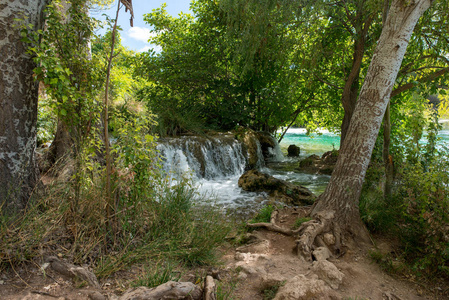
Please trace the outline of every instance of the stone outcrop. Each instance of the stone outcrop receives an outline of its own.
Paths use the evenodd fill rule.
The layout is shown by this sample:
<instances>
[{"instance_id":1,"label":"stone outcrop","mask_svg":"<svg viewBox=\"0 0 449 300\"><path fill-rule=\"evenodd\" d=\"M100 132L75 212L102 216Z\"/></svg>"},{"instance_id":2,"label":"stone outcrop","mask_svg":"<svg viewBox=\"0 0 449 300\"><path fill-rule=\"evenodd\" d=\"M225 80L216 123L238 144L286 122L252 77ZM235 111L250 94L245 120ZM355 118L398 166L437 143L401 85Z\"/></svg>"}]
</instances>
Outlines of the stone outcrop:
<instances>
[{"instance_id":1,"label":"stone outcrop","mask_svg":"<svg viewBox=\"0 0 449 300\"><path fill-rule=\"evenodd\" d=\"M287 148L288 156L291 157L298 157L300 153L300 147L299 147L295 145L289 145L288 150Z\"/></svg>"},{"instance_id":2,"label":"stone outcrop","mask_svg":"<svg viewBox=\"0 0 449 300\"><path fill-rule=\"evenodd\" d=\"M243 145L244 151L247 157L247 169L254 169L261 166L261 161L262 151L258 136L252 129L239 128L236 133L237 138Z\"/></svg>"},{"instance_id":3,"label":"stone outcrop","mask_svg":"<svg viewBox=\"0 0 449 300\"><path fill-rule=\"evenodd\" d=\"M324 281L319 279L315 276L311 278L308 278L304 275L298 275L287 281L287 282L284 286L280 287L274 299L277 300L282 300L315 299L331 299L327 295L329 291L329 288Z\"/></svg>"},{"instance_id":4,"label":"stone outcrop","mask_svg":"<svg viewBox=\"0 0 449 300\"><path fill-rule=\"evenodd\" d=\"M316 198L314 194L308 189L302 186L295 185L286 181L274 177L256 170L249 170L242 175L239 179L238 184L243 190L255 192L258 191L266 191L271 197L292 205L308 205L313 204Z\"/></svg>"},{"instance_id":5,"label":"stone outcrop","mask_svg":"<svg viewBox=\"0 0 449 300\"><path fill-rule=\"evenodd\" d=\"M298 169L302 172L308 173L328 175L331 175L338 158L338 151L334 150L335 151L329 151L325 153L320 157L316 155L312 155L300 161Z\"/></svg>"},{"instance_id":6,"label":"stone outcrop","mask_svg":"<svg viewBox=\"0 0 449 300\"><path fill-rule=\"evenodd\" d=\"M318 278L324 281L333 289L338 289L341 284L342 284L344 276L344 274L340 271L338 269L334 264L326 260L323 260L319 261L315 261L313 264L312 268L312 272L318 276Z\"/></svg>"},{"instance_id":7,"label":"stone outcrop","mask_svg":"<svg viewBox=\"0 0 449 300\"><path fill-rule=\"evenodd\" d=\"M248 165L247 166L247 170L251 169L255 169L263 166L265 161L273 157L272 149L276 147L277 142L269 133L265 132L256 132L250 129L241 127L235 131L236 138L243 144L244 149L247 154Z\"/></svg>"},{"instance_id":8,"label":"stone outcrop","mask_svg":"<svg viewBox=\"0 0 449 300\"><path fill-rule=\"evenodd\" d=\"M271 157L273 155L272 154L269 149L274 149L276 146L276 142L275 140L269 133L265 132L257 132L256 135L260 144L263 156L265 160Z\"/></svg>"}]
</instances>

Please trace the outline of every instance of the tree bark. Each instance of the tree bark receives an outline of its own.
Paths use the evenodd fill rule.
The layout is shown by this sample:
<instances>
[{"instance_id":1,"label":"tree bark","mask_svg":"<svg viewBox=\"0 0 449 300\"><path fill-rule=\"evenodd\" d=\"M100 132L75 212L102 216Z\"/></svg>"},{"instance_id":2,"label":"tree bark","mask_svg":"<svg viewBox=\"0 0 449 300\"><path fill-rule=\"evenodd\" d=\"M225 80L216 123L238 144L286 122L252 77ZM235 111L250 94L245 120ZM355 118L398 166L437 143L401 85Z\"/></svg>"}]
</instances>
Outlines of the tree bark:
<instances>
[{"instance_id":1,"label":"tree bark","mask_svg":"<svg viewBox=\"0 0 449 300\"><path fill-rule=\"evenodd\" d=\"M345 84L343 92L341 101L344 109L344 116L341 127L341 134L340 147L341 147L345 139L353 113L355 108L358 95L359 87L359 82L360 72L365 50L366 36L371 23L371 19L364 24L363 29L358 29L356 36L359 38L354 42L354 47L352 67Z\"/></svg>"},{"instance_id":2,"label":"tree bark","mask_svg":"<svg viewBox=\"0 0 449 300\"><path fill-rule=\"evenodd\" d=\"M338 224L343 232L349 233L356 239L367 240L366 230L361 221L359 213L359 199L363 183L373 149L390 96L395 81L414 27L421 16L432 4L433 0L418 0L405 2L401 0L395 0L392 4L366 76L348 131L345 141L341 150L329 184L312 211L312 215L325 211L335 211L334 222Z\"/></svg>"},{"instance_id":3,"label":"tree bark","mask_svg":"<svg viewBox=\"0 0 449 300\"><path fill-rule=\"evenodd\" d=\"M384 198L389 199L391 198L393 180L394 178L394 170L393 159L389 151L390 147L391 135L390 109L390 104L388 104L384 117L383 146L383 159L385 171Z\"/></svg>"},{"instance_id":4,"label":"tree bark","mask_svg":"<svg viewBox=\"0 0 449 300\"><path fill-rule=\"evenodd\" d=\"M13 19L27 17L24 23L32 25L34 31L42 28L42 11L46 4L44 0L22 0L20 1L2 1L0 5L0 131L0 210L9 214L24 209L34 187L38 180L38 170L35 158L38 93L38 82L33 79L33 71L35 65L30 56L26 52L27 45L21 41L20 29L16 25L20 25Z\"/></svg>"}]
</instances>

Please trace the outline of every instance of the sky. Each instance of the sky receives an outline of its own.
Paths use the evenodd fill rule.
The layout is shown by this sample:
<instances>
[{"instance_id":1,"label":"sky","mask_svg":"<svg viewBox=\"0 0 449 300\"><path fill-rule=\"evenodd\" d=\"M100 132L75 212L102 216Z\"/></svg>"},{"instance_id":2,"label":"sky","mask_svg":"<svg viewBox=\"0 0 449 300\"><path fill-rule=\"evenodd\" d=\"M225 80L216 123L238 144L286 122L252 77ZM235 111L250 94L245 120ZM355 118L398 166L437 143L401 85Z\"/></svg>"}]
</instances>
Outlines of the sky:
<instances>
[{"instance_id":1,"label":"sky","mask_svg":"<svg viewBox=\"0 0 449 300\"><path fill-rule=\"evenodd\" d=\"M143 15L152 12L152 10L160 7L163 3L167 4L166 11L173 16L177 16L180 12L187 13L192 13L189 9L190 4L190 0L132 0L134 15L133 27L131 29L129 20L130 16L129 11L125 13L124 6L120 11L118 19L118 23L122 29L121 33L122 44L132 50L140 52L155 47L147 42L150 37L150 31L151 27L144 22ZM98 11L99 10L91 11L91 16L98 19L103 20L102 14L108 15L111 19L115 18L117 7L117 0L116 0L110 9ZM97 32L101 35L105 30Z\"/></svg>"}]
</instances>

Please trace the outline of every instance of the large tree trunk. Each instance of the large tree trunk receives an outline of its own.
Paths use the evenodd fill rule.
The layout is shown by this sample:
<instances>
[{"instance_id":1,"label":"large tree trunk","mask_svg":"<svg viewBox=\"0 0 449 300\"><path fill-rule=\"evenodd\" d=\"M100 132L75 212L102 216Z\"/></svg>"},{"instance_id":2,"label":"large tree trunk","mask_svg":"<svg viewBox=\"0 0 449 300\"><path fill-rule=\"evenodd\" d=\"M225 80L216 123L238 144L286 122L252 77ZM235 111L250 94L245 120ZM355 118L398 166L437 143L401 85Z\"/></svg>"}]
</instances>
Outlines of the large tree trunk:
<instances>
[{"instance_id":1,"label":"large tree trunk","mask_svg":"<svg viewBox=\"0 0 449 300\"><path fill-rule=\"evenodd\" d=\"M0 130L0 211L9 213L18 211L24 208L38 179L38 171L35 159L37 111L38 93L38 84L33 77L34 64L31 57L26 52L26 45L22 43L19 28L12 25L19 23L14 18L28 17L24 22L33 26L34 30L42 28L42 11L45 5L45 0L23 0L19 1L2 1L0 5Z\"/></svg>"},{"instance_id":2,"label":"large tree trunk","mask_svg":"<svg viewBox=\"0 0 449 300\"><path fill-rule=\"evenodd\" d=\"M363 183L373 149L390 96L398 72L413 30L417 22L425 10L429 8L433 1L429 0L404 1L400 0L394 0L391 6L387 20L384 26L360 93L344 144L340 151L339 157L329 184L312 211L312 215L319 215L326 211L333 212L332 222L341 228L341 232L351 234L354 239L363 239L367 237L366 230L361 221L359 213L359 199ZM311 246L299 244L299 247L306 248Z\"/></svg>"}]
</instances>

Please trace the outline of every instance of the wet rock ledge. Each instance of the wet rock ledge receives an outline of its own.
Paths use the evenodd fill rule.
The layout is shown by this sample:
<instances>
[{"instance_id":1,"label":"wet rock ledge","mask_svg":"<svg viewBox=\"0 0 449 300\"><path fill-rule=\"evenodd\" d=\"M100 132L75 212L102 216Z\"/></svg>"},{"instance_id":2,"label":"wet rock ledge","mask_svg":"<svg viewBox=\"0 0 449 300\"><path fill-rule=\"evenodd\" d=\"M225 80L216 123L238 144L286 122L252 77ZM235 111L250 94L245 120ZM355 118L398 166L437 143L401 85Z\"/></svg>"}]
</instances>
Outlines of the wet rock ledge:
<instances>
[{"instance_id":1,"label":"wet rock ledge","mask_svg":"<svg viewBox=\"0 0 449 300\"><path fill-rule=\"evenodd\" d=\"M314 203L316 197L310 190L305 187L293 184L286 181L274 177L256 170L249 170L240 177L238 183L239 187L246 191L259 192L263 191L268 193L270 197L280 200L287 204L300 206L301 205L310 205Z\"/></svg>"}]
</instances>

